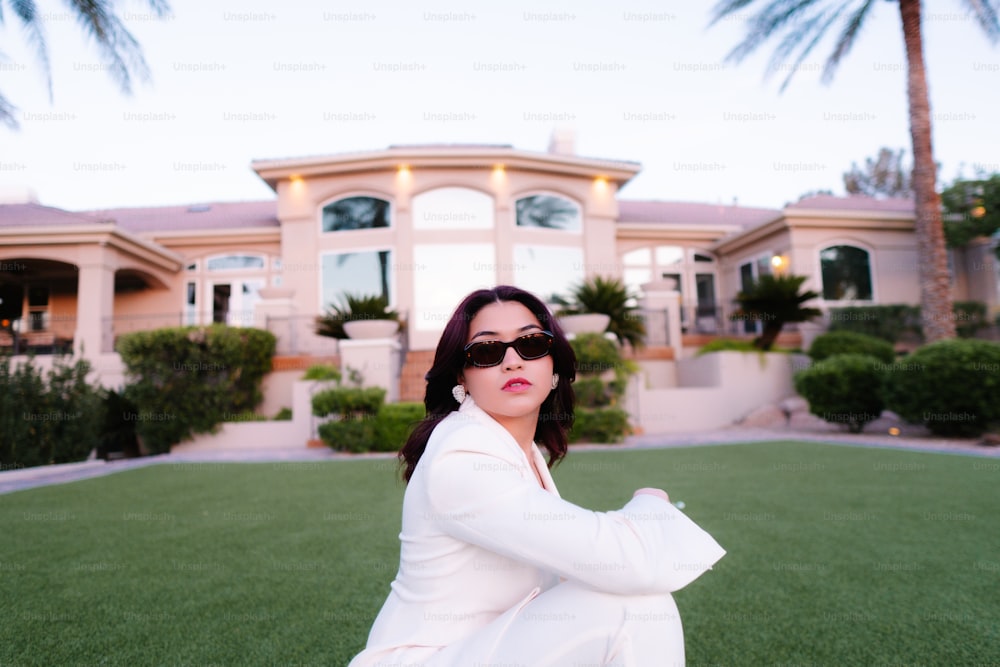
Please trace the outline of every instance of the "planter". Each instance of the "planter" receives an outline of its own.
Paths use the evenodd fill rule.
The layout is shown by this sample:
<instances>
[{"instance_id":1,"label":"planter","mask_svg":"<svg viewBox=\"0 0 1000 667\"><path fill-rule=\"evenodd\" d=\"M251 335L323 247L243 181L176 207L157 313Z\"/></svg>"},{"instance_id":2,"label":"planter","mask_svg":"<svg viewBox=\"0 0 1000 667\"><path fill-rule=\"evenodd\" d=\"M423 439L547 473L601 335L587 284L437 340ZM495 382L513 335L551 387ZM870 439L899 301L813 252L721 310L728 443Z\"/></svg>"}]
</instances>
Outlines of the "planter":
<instances>
[{"instance_id":1,"label":"planter","mask_svg":"<svg viewBox=\"0 0 1000 667\"><path fill-rule=\"evenodd\" d=\"M583 314L567 315L558 318L559 322L565 333L569 334L604 333L610 322L610 316L600 313L587 313Z\"/></svg>"},{"instance_id":2,"label":"planter","mask_svg":"<svg viewBox=\"0 0 1000 667\"><path fill-rule=\"evenodd\" d=\"M394 320L368 319L366 320L356 320L344 322L343 329L350 339L365 339L388 338L394 336L399 330L399 322Z\"/></svg>"}]
</instances>

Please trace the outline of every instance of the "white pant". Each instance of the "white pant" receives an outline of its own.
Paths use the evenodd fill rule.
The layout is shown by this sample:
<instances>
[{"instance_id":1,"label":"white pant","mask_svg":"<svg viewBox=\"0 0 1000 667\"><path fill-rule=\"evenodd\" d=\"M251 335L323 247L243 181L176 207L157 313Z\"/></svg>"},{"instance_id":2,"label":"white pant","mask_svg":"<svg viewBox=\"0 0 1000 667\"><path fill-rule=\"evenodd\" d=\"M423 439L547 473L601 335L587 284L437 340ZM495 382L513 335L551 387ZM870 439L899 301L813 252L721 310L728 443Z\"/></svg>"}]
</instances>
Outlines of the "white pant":
<instances>
[{"instance_id":1,"label":"white pant","mask_svg":"<svg viewBox=\"0 0 1000 667\"><path fill-rule=\"evenodd\" d=\"M376 664L393 667L683 667L685 659L682 626L676 605L670 594L624 596L590 590L572 582L565 582L539 595L517 610L512 610L467 638L441 650L424 653L419 649L404 649L383 658Z\"/></svg>"}]
</instances>

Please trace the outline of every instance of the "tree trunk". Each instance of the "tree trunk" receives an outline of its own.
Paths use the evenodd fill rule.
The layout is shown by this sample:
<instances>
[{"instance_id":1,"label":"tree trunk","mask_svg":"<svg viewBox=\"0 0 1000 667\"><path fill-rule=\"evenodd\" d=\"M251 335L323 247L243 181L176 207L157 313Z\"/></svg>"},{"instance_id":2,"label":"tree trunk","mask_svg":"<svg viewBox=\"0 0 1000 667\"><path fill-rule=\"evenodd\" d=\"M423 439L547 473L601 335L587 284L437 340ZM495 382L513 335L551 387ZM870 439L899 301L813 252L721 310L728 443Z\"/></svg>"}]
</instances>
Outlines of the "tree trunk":
<instances>
[{"instance_id":1,"label":"tree trunk","mask_svg":"<svg viewBox=\"0 0 1000 667\"><path fill-rule=\"evenodd\" d=\"M914 160L912 183L915 199L915 225L918 243L918 272L921 291L922 325L925 341L930 342L955 337L955 324L952 309L951 281L947 264L947 253L944 238L940 199L936 189L936 165L933 156L930 109L922 45L920 0L899 0L908 69L908 95L912 149Z\"/></svg>"}]
</instances>

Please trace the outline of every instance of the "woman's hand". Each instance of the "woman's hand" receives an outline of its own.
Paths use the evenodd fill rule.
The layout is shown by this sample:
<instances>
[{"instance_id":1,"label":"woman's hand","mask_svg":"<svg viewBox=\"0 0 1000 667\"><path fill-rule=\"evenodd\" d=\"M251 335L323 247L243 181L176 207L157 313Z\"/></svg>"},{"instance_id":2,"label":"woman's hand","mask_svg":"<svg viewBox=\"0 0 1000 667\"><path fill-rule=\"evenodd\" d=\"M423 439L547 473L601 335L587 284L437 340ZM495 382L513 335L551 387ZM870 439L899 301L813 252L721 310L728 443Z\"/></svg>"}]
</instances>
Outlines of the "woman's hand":
<instances>
[{"instance_id":1,"label":"woman's hand","mask_svg":"<svg viewBox=\"0 0 1000 667\"><path fill-rule=\"evenodd\" d=\"M668 502L669 502L669 498L666 492L661 489L646 487L638 489L634 492L633 497L637 496L641 494L649 495L653 495L659 497Z\"/></svg>"}]
</instances>

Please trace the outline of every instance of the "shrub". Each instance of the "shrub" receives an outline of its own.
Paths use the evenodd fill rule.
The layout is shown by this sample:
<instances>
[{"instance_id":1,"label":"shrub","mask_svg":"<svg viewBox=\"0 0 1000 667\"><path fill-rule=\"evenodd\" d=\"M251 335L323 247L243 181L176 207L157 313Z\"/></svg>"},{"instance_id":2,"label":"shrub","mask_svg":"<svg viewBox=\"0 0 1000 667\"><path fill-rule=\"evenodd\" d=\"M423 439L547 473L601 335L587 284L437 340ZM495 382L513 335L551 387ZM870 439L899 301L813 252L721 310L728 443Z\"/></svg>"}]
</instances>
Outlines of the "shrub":
<instances>
[{"instance_id":1,"label":"shrub","mask_svg":"<svg viewBox=\"0 0 1000 667\"><path fill-rule=\"evenodd\" d=\"M627 412L617 407L603 407L601 408L576 408L574 424L568 435L571 442L621 443L630 431Z\"/></svg>"},{"instance_id":2,"label":"shrub","mask_svg":"<svg viewBox=\"0 0 1000 667\"><path fill-rule=\"evenodd\" d=\"M10 357L0 355L0 462L11 467L24 467L85 460L92 450L100 447L104 413L103 392L86 382L91 366L84 359L72 363L56 357L53 366L47 373L35 366L31 359L12 368Z\"/></svg>"},{"instance_id":3,"label":"shrub","mask_svg":"<svg viewBox=\"0 0 1000 667\"><path fill-rule=\"evenodd\" d=\"M919 341L923 339L921 321L921 307L903 304L887 304L888 305L839 308L830 309L828 331L849 331L871 335L895 343L907 338ZM973 338L979 330L988 326L987 308L984 303L976 301L955 301L953 305L953 312L956 323L956 330L959 337Z\"/></svg>"},{"instance_id":4,"label":"shrub","mask_svg":"<svg viewBox=\"0 0 1000 667\"><path fill-rule=\"evenodd\" d=\"M893 345L882 339L869 335L847 331L836 331L822 334L815 339L809 349L809 356L815 361L820 361L839 354L860 354L872 356L887 364L893 363L895 356Z\"/></svg>"},{"instance_id":5,"label":"shrub","mask_svg":"<svg viewBox=\"0 0 1000 667\"><path fill-rule=\"evenodd\" d=\"M964 338L974 338L979 331L989 326L987 315L987 308L985 303L977 301L956 301L952 304L955 317L957 336Z\"/></svg>"},{"instance_id":6,"label":"shrub","mask_svg":"<svg viewBox=\"0 0 1000 667\"><path fill-rule=\"evenodd\" d=\"M342 375L339 369L332 365L328 364L314 364L309 367L303 376L302 380L311 380L332 381L340 384Z\"/></svg>"},{"instance_id":7,"label":"shrub","mask_svg":"<svg viewBox=\"0 0 1000 667\"><path fill-rule=\"evenodd\" d=\"M981 340L952 339L940 341L921 347L910 355L889 374L887 385L887 406L908 421L925 424L932 433L943 436L977 436L1000 422L1000 344Z\"/></svg>"},{"instance_id":8,"label":"shrub","mask_svg":"<svg viewBox=\"0 0 1000 667\"><path fill-rule=\"evenodd\" d=\"M885 407L884 392L884 371L879 368L880 360L873 356L861 354L837 354L815 363L810 367L794 374L795 390L809 402L811 412L829 422L846 425L851 433L860 433L867 423L878 418Z\"/></svg>"},{"instance_id":9,"label":"shrub","mask_svg":"<svg viewBox=\"0 0 1000 667\"><path fill-rule=\"evenodd\" d=\"M363 418L351 418L332 421L321 424L318 428L319 436L327 446L335 450L359 453L371 450L377 444L376 426L374 418L370 415Z\"/></svg>"},{"instance_id":10,"label":"shrub","mask_svg":"<svg viewBox=\"0 0 1000 667\"><path fill-rule=\"evenodd\" d=\"M575 410L576 422L570 434L570 442L583 439L612 443L621 442L630 430L627 413L614 407L625 391L630 376L635 370L635 364L622 358L619 345L600 334L580 334L570 341L576 355L578 376L573 388L580 406ZM604 375L611 370L611 377Z\"/></svg>"},{"instance_id":11,"label":"shrub","mask_svg":"<svg viewBox=\"0 0 1000 667\"><path fill-rule=\"evenodd\" d=\"M260 383L270 368L276 340L270 332L256 329L212 325L207 327L179 327L136 332L120 336L117 347L125 366L129 383L125 389L125 396L137 405L136 430L150 453L160 453L197 433L211 432L223 419L225 414L252 411L261 401Z\"/></svg>"},{"instance_id":12,"label":"shrub","mask_svg":"<svg viewBox=\"0 0 1000 667\"><path fill-rule=\"evenodd\" d=\"M375 415L384 402L386 390L380 387L359 388L355 387L337 387L318 392L313 396L312 401L313 414L317 416L324 416L334 414L344 416Z\"/></svg>"},{"instance_id":13,"label":"shrub","mask_svg":"<svg viewBox=\"0 0 1000 667\"><path fill-rule=\"evenodd\" d=\"M607 384L599 377L594 376L590 377L582 377L575 382L573 386L578 405L585 407L597 407L609 405L613 398L612 394Z\"/></svg>"},{"instance_id":14,"label":"shrub","mask_svg":"<svg viewBox=\"0 0 1000 667\"><path fill-rule=\"evenodd\" d=\"M286 407L282 407L275 415L273 418L274 421L289 421L293 419L293 413L291 408Z\"/></svg>"},{"instance_id":15,"label":"shrub","mask_svg":"<svg viewBox=\"0 0 1000 667\"><path fill-rule=\"evenodd\" d=\"M710 341L697 350L696 356L700 356L709 353L722 351L757 352L761 351L750 340L729 339L720 338Z\"/></svg>"},{"instance_id":16,"label":"shrub","mask_svg":"<svg viewBox=\"0 0 1000 667\"><path fill-rule=\"evenodd\" d=\"M622 366L623 361L618 347L614 342L597 333L587 333L576 336L570 342L576 356L577 370L580 374L595 373L601 373L608 370L616 370Z\"/></svg>"},{"instance_id":17,"label":"shrub","mask_svg":"<svg viewBox=\"0 0 1000 667\"><path fill-rule=\"evenodd\" d=\"M398 451L404 444L414 426L424 418L426 413L423 403L419 402L402 402L383 405L376 416L376 429L377 441L372 449L376 451Z\"/></svg>"},{"instance_id":18,"label":"shrub","mask_svg":"<svg viewBox=\"0 0 1000 667\"><path fill-rule=\"evenodd\" d=\"M847 331L870 335L894 343L898 342L908 335L917 337L921 336L920 307L903 304L889 304L875 306L861 306L829 309L828 332Z\"/></svg>"},{"instance_id":19,"label":"shrub","mask_svg":"<svg viewBox=\"0 0 1000 667\"><path fill-rule=\"evenodd\" d=\"M369 451L398 451L404 443L414 425L424 417L425 411L422 403L410 403L405 402L380 406L377 413L345 418L320 425L318 429L321 439L332 449L357 453Z\"/></svg>"},{"instance_id":20,"label":"shrub","mask_svg":"<svg viewBox=\"0 0 1000 667\"><path fill-rule=\"evenodd\" d=\"M104 398L104 419L101 438L101 443L98 449L98 457L104 459L115 457L135 457L140 454L134 419L130 417L138 412L135 404L128 400L122 395L114 391L106 391Z\"/></svg>"}]
</instances>

